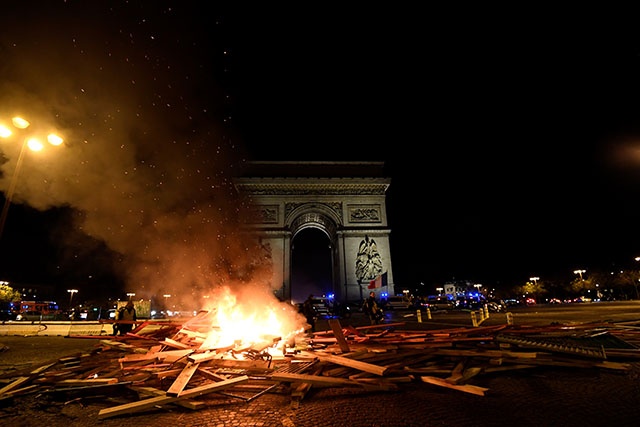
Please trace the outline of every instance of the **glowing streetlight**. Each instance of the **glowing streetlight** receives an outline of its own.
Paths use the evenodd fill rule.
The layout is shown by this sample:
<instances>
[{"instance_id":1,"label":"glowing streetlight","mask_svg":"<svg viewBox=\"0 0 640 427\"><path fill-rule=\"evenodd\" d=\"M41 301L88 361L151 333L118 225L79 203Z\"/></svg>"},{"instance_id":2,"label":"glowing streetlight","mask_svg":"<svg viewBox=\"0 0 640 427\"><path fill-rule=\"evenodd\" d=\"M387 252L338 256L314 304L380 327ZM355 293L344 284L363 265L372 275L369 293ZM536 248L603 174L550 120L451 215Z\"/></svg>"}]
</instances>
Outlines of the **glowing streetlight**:
<instances>
[{"instance_id":1,"label":"glowing streetlight","mask_svg":"<svg viewBox=\"0 0 640 427\"><path fill-rule=\"evenodd\" d=\"M580 280L582 281L584 280L583 277L583 273L586 273L586 270L574 270L573 272L574 274L578 274L580 276Z\"/></svg>"},{"instance_id":2,"label":"glowing streetlight","mask_svg":"<svg viewBox=\"0 0 640 427\"><path fill-rule=\"evenodd\" d=\"M72 306L72 301L74 294L78 292L78 290L76 289L68 289L67 292L70 293L69 308L73 307Z\"/></svg>"},{"instance_id":3,"label":"glowing streetlight","mask_svg":"<svg viewBox=\"0 0 640 427\"><path fill-rule=\"evenodd\" d=\"M171 296L170 294L164 294L163 296L165 299L165 306L167 309L168 305L168 298L172 297Z\"/></svg>"},{"instance_id":4,"label":"glowing streetlight","mask_svg":"<svg viewBox=\"0 0 640 427\"><path fill-rule=\"evenodd\" d=\"M125 294L127 295L129 300L131 300L133 296L134 297L136 294L134 293L129 293Z\"/></svg>"},{"instance_id":5,"label":"glowing streetlight","mask_svg":"<svg viewBox=\"0 0 640 427\"><path fill-rule=\"evenodd\" d=\"M438 296L440 296L441 295L443 290L445 289L441 287L437 287L436 290L438 292Z\"/></svg>"},{"instance_id":6,"label":"glowing streetlight","mask_svg":"<svg viewBox=\"0 0 640 427\"><path fill-rule=\"evenodd\" d=\"M22 144L13 174L10 181L8 189L5 195L5 201L0 218L0 238L1 238L7 218L8 212L15 190L19 173L20 173L26 149L28 148L32 151L40 151L44 148L44 144L36 137L25 137ZM28 121L19 117L14 117L12 120L13 127L24 130L31 125ZM61 137L55 134L48 134L47 139L50 145L58 146L62 144L63 140ZM0 124L0 138L9 138L14 132L7 126Z\"/></svg>"},{"instance_id":7,"label":"glowing streetlight","mask_svg":"<svg viewBox=\"0 0 640 427\"><path fill-rule=\"evenodd\" d=\"M537 286L537 281L541 279L538 277L530 277L530 281L531 280L535 283L533 284Z\"/></svg>"}]
</instances>

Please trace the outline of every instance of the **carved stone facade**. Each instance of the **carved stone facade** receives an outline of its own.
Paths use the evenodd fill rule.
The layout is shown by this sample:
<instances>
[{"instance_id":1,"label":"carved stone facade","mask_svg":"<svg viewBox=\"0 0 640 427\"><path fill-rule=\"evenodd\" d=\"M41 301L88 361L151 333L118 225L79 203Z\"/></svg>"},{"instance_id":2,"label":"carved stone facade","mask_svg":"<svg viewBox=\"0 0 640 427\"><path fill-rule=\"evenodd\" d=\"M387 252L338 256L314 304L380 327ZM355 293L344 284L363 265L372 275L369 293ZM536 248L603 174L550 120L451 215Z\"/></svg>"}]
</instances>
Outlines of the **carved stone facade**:
<instances>
[{"instance_id":1,"label":"carved stone facade","mask_svg":"<svg viewBox=\"0 0 640 427\"><path fill-rule=\"evenodd\" d=\"M247 229L271 249L273 268L272 286L282 300L292 301L291 264L292 241L299 232L310 227L322 230L329 238L331 250L332 268L332 290L338 301L355 301L367 296L369 282L386 273L387 287L374 289L378 292L393 292L394 288L385 200L390 179L383 176L383 162L252 162L235 182L236 189L250 201L249 216L245 222Z\"/></svg>"}]
</instances>

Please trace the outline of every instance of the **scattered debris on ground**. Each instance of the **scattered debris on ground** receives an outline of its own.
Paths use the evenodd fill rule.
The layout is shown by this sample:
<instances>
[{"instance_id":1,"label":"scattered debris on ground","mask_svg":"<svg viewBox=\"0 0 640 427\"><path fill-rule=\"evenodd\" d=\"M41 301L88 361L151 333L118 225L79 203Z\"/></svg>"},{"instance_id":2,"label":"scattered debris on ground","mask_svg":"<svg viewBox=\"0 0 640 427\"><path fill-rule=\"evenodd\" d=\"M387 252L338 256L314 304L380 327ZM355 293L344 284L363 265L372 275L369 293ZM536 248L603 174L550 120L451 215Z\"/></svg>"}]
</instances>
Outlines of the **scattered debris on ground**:
<instances>
[{"instance_id":1,"label":"scattered debris on ground","mask_svg":"<svg viewBox=\"0 0 640 427\"><path fill-rule=\"evenodd\" d=\"M489 390L474 383L476 377L516 370L533 370L542 366L607 369L624 372L640 359L640 329L634 324L604 323L554 324L544 327L532 327L507 325L467 327L422 331L407 330L404 323L385 324L362 327L343 327L338 320L330 320L330 330L297 337L293 342L281 343L279 337L265 337L263 341L244 346L240 343L223 348L204 347L212 327L205 320L196 318L184 324L144 321L126 336L76 338L95 338L98 342L91 352L67 356L36 368L8 369L0 373L0 406L10 404L24 396L36 394L65 401L92 400L99 397L106 407L98 412L101 419L150 411L168 404L196 410L206 406L202 400L207 394L215 393L248 402L270 392L283 392L291 395L291 405L297 407L312 388L353 387L373 392L397 391L403 383L418 382L482 396Z\"/></svg>"}]
</instances>

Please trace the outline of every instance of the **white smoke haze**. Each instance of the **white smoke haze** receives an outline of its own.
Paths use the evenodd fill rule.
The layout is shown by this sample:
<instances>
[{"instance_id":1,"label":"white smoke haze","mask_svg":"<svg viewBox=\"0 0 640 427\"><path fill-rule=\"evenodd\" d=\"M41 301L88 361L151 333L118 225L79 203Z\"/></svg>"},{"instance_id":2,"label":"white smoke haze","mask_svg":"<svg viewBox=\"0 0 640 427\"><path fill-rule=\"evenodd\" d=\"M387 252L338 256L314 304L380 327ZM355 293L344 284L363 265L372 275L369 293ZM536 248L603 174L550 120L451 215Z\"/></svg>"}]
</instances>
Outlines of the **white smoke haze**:
<instances>
[{"instance_id":1,"label":"white smoke haze","mask_svg":"<svg viewBox=\"0 0 640 427\"><path fill-rule=\"evenodd\" d=\"M209 68L203 67L202 62L216 62L215 52L205 61L178 28L164 38L150 37L152 23L128 29L115 13L79 24L72 15L56 23L57 32L36 31L37 25L48 21L42 14L9 26L0 40L2 58L0 86L0 123L9 123L12 116L21 115L33 126L0 143L0 188L6 195L20 149L22 134L53 128L64 138L64 145L25 155L12 203L22 203L43 211L57 207L73 208L74 228L121 255L118 268L126 283L126 292L136 292L136 298L148 298L171 294L171 305L198 309L204 295L215 293L220 286L239 290L238 300L245 299L251 304L275 302L269 280L271 266L256 264L257 243L243 237L237 220L244 205L231 186L234 170L244 156L223 125L224 95ZM61 253L72 257L82 250L78 238L52 229ZM78 3L68 7L84 7Z\"/></svg>"}]
</instances>

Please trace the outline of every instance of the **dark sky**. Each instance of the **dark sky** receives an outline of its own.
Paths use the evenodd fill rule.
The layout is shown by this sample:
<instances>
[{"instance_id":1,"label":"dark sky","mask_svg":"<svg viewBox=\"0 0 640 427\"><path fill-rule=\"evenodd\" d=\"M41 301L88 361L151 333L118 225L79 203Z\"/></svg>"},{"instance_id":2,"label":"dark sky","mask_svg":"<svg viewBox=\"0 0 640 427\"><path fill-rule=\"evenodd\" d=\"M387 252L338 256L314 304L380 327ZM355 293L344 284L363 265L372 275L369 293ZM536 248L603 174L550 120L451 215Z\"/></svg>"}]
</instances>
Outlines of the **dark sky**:
<instances>
[{"instance_id":1,"label":"dark sky","mask_svg":"<svg viewBox=\"0 0 640 427\"><path fill-rule=\"evenodd\" d=\"M456 278L504 286L523 284L530 277L571 276L574 269L626 267L640 251L639 210L640 182L639 39L620 11L617 17L596 11L584 14L523 10L508 11L387 6L346 7L341 3L299 7L253 7L237 12L193 1L29 1L4 5L0 21L0 118L7 118L17 107L29 112L38 123L55 123L66 134L66 150L42 161L26 157L2 241L3 268L21 281L40 280L54 273L55 279L77 284L100 280L113 265L133 281L207 281L219 266L204 266L211 239L225 249L232 225L225 196L235 163L244 160L343 160L384 161L392 182L387 198L395 284L436 283ZM11 160L2 165L1 190L6 191L18 151L2 144L2 154ZM30 252L50 260L19 275L14 267ZM120 256L105 256L105 246Z\"/></svg>"}]
</instances>

